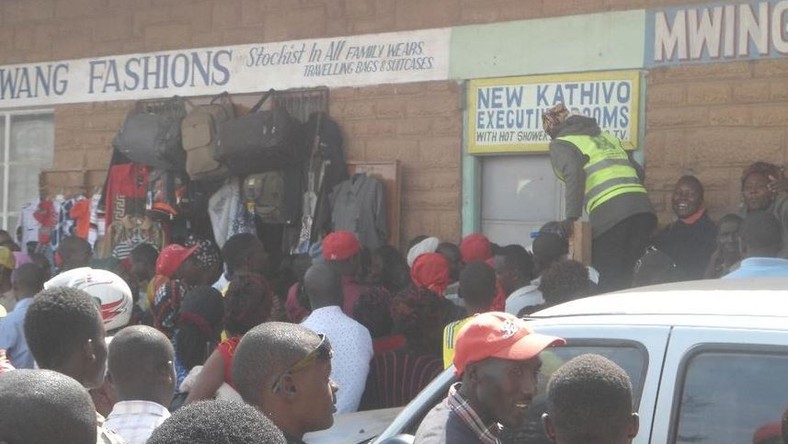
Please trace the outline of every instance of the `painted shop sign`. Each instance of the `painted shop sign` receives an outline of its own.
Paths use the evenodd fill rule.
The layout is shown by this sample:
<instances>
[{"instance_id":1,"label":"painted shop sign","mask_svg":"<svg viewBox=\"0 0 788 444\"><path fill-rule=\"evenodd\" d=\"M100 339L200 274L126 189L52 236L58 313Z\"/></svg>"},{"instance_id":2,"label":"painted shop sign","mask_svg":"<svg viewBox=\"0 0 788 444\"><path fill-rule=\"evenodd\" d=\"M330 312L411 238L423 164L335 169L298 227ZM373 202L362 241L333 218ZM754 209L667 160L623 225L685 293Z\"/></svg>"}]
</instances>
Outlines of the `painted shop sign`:
<instances>
[{"instance_id":1,"label":"painted shop sign","mask_svg":"<svg viewBox=\"0 0 788 444\"><path fill-rule=\"evenodd\" d=\"M652 67L690 63L705 63L737 60L786 57L788 53L788 0L763 0L731 4L717 4L648 10L647 14L645 63L646 67Z\"/></svg>"},{"instance_id":2,"label":"painted shop sign","mask_svg":"<svg viewBox=\"0 0 788 444\"><path fill-rule=\"evenodd\" d=\"M485 154L548 151L550 138L542 129L542 113L561 101L573 112L595 118L602 129L620 138L627 149L635 149L638 145L638 133L640 74L637 70L608 72L502 78L473 80L469 82L467 136L470 154Z\"/></svg>"},{"instance_id":3,"label":"painted shop sign","mask_svg":"<svg viewBox=\"0 0 788 444\"><path fill-rule=\"evenodd\" d=\"M319 86L336 87L442 80L448 79L450 28L330 38L147 53L17 65L0 66L0 108L47 105L65 103L144 99L176 95L189 96L218 94L223 91L234 93L257 92L271 88L282 89Z\"/></svg>"}]
</instances>

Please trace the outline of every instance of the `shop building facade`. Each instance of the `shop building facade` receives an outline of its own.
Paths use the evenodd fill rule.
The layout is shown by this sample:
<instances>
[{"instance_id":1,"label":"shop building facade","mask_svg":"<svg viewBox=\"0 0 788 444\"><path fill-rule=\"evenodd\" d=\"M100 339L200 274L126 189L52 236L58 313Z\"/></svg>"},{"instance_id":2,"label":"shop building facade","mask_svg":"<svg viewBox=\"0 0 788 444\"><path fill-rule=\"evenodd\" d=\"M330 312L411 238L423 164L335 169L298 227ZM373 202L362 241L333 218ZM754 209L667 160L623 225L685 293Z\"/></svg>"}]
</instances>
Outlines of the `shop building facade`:
<instances>
[{"instance_id":1,"label":"shop building facade","mask_svg":"<svg viewBox=\"0 0 788 444\"><path fill-rule=\"evenodd\" d=\"M136 100L180 95L205 98L226 89L242 104L251 104L270 86L282 90L328 86L328 111L343 129L345 155L349 160L367 162L398 160L402 171L400 246L419 233L456 241L467 232L483 230L497 243L531 243L526 234L548 220L563 218L561 187L554 178L544 149L505 148L471 153L477 135L470 126L480 111L476 84L506 77L512 85L618 81L621 72L631 76L627 120L636 157L645 164L649 194L663 224L671 219L670 192L677 177L693 173L706 185L706 203L713 216L736 211L740 198L740 171L756 159L784 165L788 146L788 72L785 1L709 2L688 5L688 0L476 0L200 0L3 0L0 4L0 120L3 130L3 225L14 228L20 205L36 193L35 173L41 170L40 182L44 195L66 194L102 186L110 160L112 140ZM179 54L231 51L236 58L243 54L252 69L265 50L286 59L304 43L304 55L295 72L274 67L270 57L250 79L222 84L224 71L217 65L210 80L191 65L194 78L168 77L184 87L154 85L164 68L149 76L150 86L127 88L129 60L136 58L135 73L146 56L149 63L168 54L173 64ZM611 95L594 103L601 109L611 109ZM113 59L120 64L116 80L107 68ZM613 73L591 81L582 76ZM226 76L252 75L231 70ZM489 99L488 107L506 108Z\"/></svg>"}]
</instances>

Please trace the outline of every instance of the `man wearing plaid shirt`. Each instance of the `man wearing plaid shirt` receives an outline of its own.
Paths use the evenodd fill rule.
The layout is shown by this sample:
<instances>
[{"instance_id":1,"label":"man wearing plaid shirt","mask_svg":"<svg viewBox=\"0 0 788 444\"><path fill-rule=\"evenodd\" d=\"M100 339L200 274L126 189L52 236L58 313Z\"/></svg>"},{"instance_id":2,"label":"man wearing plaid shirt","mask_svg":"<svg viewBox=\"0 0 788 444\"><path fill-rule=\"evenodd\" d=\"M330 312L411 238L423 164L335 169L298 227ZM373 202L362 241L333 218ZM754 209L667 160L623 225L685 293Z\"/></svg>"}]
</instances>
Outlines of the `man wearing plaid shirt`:
<instances>
[{"instance_id":1,"label":"man wearing plaid shirt","mask_svg":"<svg viewBox=\"0 0 788 444\"><path fill-rule=\"evenodd\" d=\"M458 333L453 362L458 376L462 381L451 386L447 398L429 412L418 428L414 443L419 444L499 444L498 435L503 427L518 427L524 423L527 410L532 399L536 395L537 378L541 365L539 353L549 346L565 344L564 339L535 333L524 321L512 315L500 312L490 312L474 316Z\"/></svg>"},{"instance_id":2,"label":"man wearing plaid shirt","mask_svg":"<svg viewBox=\"0 0 788 444\"><path fill-rule=\"evenodd\" d=\"M116 390L118 401L105 421L105 426L114 431L130 444L144 444L154 430L171 415L167 408L173 396L175 377L173 362L174 351L170 342L164 334L153 328L145 326L132 326L124 329L115 335L109 347L108 360L109 373Z\"/></svg>"}]
</instances>

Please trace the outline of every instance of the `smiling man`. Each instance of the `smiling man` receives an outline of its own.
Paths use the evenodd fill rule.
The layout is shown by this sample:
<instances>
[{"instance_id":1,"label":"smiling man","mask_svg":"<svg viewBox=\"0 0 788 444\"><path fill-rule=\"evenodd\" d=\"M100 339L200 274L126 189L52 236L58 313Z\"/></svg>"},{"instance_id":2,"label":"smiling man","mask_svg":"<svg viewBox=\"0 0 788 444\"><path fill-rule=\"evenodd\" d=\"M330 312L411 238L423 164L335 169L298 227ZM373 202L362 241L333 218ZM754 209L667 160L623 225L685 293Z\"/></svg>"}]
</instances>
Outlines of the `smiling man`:
<instances>
[{"instance_id":1,"label":"smiling man","mask_svg":"<svg viewBox=\"0 0 788 444\"><path fill-rule=\"evenodd\" d=\"M671 199L672 207L676 220L657 235L654 241L654 246L669 256L676 265L680 274L683 279L702 279L712 254L716 247L717 227L709 216L704 206L704 187L695 176L687 175L680 178L675 185Z\"/></svg>"},{"instance_id":2,"label":"smiling man","mask_svg":"<svg viewBox=\"0 0 788 444\"><path fill-rule=\"evenodd\" d=\"M524 321L512 315L499 312L490 312L475 316L458 334L453 362L461 381L452 386L447 397L429 412L419 427L414 442L418 444L494 444L499 442L498 435L503 427L518 427L524 423L527 410L537 390L537 378L541 365L539 354L547 347L565 344L564 339L535 333Z\"/></svg>"}]
</instances>

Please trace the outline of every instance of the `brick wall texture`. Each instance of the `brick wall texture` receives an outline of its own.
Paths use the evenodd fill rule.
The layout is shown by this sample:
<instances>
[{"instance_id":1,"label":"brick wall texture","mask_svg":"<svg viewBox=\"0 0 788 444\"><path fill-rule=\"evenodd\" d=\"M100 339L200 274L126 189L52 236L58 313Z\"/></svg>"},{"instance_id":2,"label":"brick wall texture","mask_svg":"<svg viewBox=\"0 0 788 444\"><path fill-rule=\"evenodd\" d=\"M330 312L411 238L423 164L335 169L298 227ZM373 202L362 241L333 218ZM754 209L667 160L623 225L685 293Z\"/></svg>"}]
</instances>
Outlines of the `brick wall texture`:
<instances>
[{"instance_id":1,"label":"brick wall texture","mask_svg":"<svg viewBox=\"0 0 788 444\"><path fill-rule=\"evenodd\" d=\"M150 51L408 30L695 3L685 0L129 0L0 0L0 65ZM782 164L788 147L784 126L788 119L788 62L744 62L738 63L654 70L648 74L647 122L645 146L648 186L663 223L670 219L669 194L675 179L683 172L695 173L707 184L707 202L715 216L734 209L739 199L738 175L745 164L757 158ZM462 121L460 85L451 81L331 90L330 113L343 127L348 158L365 161L399 159L403 168L402 243L416 234L429 233L454 242L460 237L461 149ZM55 106L55 171L41 176L47 191L75 187L100 185L110 157L110 142L132 102L110 102Z\"/></svg>"}]
</instances>

